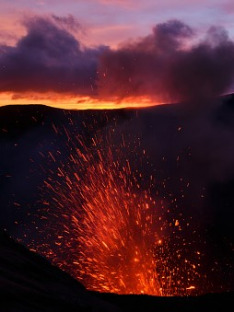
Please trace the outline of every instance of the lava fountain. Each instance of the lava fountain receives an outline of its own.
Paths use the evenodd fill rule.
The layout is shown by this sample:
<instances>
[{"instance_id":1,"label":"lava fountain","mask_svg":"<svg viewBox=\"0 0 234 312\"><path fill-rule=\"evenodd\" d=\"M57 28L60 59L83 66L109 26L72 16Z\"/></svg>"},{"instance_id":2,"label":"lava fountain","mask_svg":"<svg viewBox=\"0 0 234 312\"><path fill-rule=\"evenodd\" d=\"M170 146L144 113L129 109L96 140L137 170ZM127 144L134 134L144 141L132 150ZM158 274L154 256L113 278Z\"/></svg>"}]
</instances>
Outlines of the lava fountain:
<instances>
[{"instance_id":1,"label":"lava fountain","mask_svg":"<svg viewBox=\"0 0 234 312\"><path fill-rule=\"evenodd\" d=\"M67 255L60 256L52 247L45 244L37 248L55 263L70 273L84 284L87 289L103 292L110 292L122 294L139 294L144 293L154 295L162 295L156 271L156 264L154 252L154 248L160 241L156 227L157 211L156 203L151 197L148 191L140 191L143 176L137 171L133 171L128 159L123 160L118 152L113 153L112 145L97 137L93 138L89 146L78 136L70 155L68 163L60 163L54 177L50 177L45 183L46 188L52 198L52 203L43 202L49 207L42 218L49 220L51 226L56 234L56 245L67 250ZM55 156L50 154L51 158L56 161ZM119 151L124 148L122 143ZM70 257L69 264L66 259Z\"/></svg>"},{"instance_id":2,"label":"lava fountain","mask_svg":"<svg viewBox=\"0 0 234 312\"><path fill-rule=\"evenodd\" d=\"M81 255L76 263L77 267L78 277L88 289L125 294L133 293L136 294L144 293L158 295L160 294L160 288L157 280L155 259L154 258L154 246L158 239L155 229L155 221L151 209L155 204L150 196L145 192L139 195L137 192L133 193L134 185L131 180L132 174L128 160L123 167L118 162L112 161L112 153L109 148L107 159L104 161L102 153L98 152L98 159L95 164L91 165L88 170L82 190L81 195L84 200L82 207L82 211L76 210L73 215L73 223L75 228Z\"/></svg>"},{"instance_id":3,"label":"lava fountain","mask_svg":"<svg viewBox=\"0 0 234 312\"><path fill-rule=\"evenodd\" d=\"M49 153L50 160L56 164L57 169L53 171L45 182L45 187L49 200L45 201L46 197L43 193L43 208L41 212L41 220L46 220L46 229L40 225L40 230L45 238L43 243L34 245L34 249L51 259L53 263L68 272L82 283L87 289L102 292L125 294L175 295L169 284L165 282L165 276L157 275L161 268L157 268L158 264L166 267L166 259L157 259L156 251L162 244L162 231L159 205L151 195L150 187L153 178L147 183L139 169L133 169L129 156L127 159L124 151L129 150L123 137L119 146L110 141L110 135L104 134L93 136L88 142L83 139L81 135L75 137L65 130L69 142L70 154L69 158L66 162L57 160L53 153ZM145 151L141 150L141 158L145 158ZM172 279L172 274L167 267L168 274ZM160 257L165 257L163 252ZM136 151L132 150L132 155ZM109 128L108 133L112 132Z\"/></svg>"}]
</instances>

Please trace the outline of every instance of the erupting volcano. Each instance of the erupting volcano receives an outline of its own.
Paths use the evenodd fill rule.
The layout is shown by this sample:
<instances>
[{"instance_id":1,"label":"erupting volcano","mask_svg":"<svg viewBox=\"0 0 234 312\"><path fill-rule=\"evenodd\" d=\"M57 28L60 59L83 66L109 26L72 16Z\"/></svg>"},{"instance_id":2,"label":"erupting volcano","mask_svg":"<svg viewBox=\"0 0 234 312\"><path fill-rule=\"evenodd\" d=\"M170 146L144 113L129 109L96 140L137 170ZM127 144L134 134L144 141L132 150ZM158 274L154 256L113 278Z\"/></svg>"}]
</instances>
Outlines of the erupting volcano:
<instances>
[{"instance_id":1,"label":"erupting volcano","mask_svg":"<svg viewBox=\"0 0 234 312\"><path fill-rule=\"evenodd\" d=\"M75 148L69 159L70 165L69 173L62 168L58 168L58 174L66 183L65 187L58 182L53 185L54 181L45 182L47 187L54 192L54 202L62 216L57 216L61 220L60 225L73 241L72 251L63 243L63 236L57 243L63 248L68 248L67 252L73 255L72 267L72 274L78 279L89 289L104 292L111 292L123 294L136 294L145 293L155 295L161 295L161 290L156 271L154 248L160 241L157 229L156 215L157 209L156 204L147 192L139 192L141 174L132 172L129 160L115 159L110 147L104 147L99 138L93 139L91 145L88 149L79 138L78 143L82 148Z\"/></svg>"},{"instance_id":2,"label":"erupting volcano","mask_svg":"<svg viewBox=\"0 0 234 312\"><path fill-rule=\"evenodd\" d=\"M214 15L210 14L211 1L205 0L198 14L199 1L149 1L122 0L62 1L2 1L0 5L0 16L3 20L0 31L0 187L0 252L0 289L12 305L11 311L31 311L30 307L35 306L36 311L53 311L61 304L68 311L77 311L77 306L88 310L99 302L97 310L109 312L113 307L102 308L101 298L117 299L116 311L128 311L129 306L124 304L136 299L144 304L153 298L158 305L155 309L160 311L160 303L172 304L161 310L166 311L177 301L176 311L193 311L194 297L203 305L204 297L207 304L220 292L225 295L234 290L233 256L234 250L233 212L234 208L234 125L234 47L233 32L226 9L230 15L233 8L231 4L213 4ZM135 302L131 311L139 310ZM209 17L204 24L199 18ZM224 22L218 25L213 18ZM14 285L14 295L9 286ZM30 273L26 275L27 264Z\"/></svg>"},{"instance_id":3,"label":"erupting volcano","mask_svg":"<svg viewBox=\"0 0 234 312\"><path fill-rule=\"evenodd\" d=\"M73 263L77 265L78 277L88 289L125 294L136 293L134 294L144 293L158 295L160 294L160 288L157 277L154 255L154 246L158 240L157 233L154 228L156 219L152 214L152 205L156 210L155 203L146 192L140 195L133 192L134 187L133 183L132 174L130 166L128 162L122 167L117 161L112 162L111 150L108 151L107 159L103 159L104 155L99 154L95 164L90 166L81 187L82 191L79 194L79 188L75 187L73 198L76 202L77 210L74 211L72 217L75 229L74 233L77 238L80 254L79 258ZM76 199L77 195L82 197L83 205ZM79 208L82 207L83 211Z\"/></svg>"},{"instance_id":4,"label":"erupting volcano","mask_svg":"<svg viewBox=\"0 0 234 312\"><path fill-rule=\"evenodd\" d=\"M137 164L147 162L146 151L140 147L139 141L132 144L131 140L122 137L119 144L114 143L113 134L116 128L109 128L107 134L101 132L89 140L85 140L81 135L72 135L65 128L70 155L66 162L61 162L55 158L60 156L49 153L50 160L58 165L54 172L50 172L43 191L43 196L51 198L47 202L43 199L43 207L40 213L40 219L47 222L46 229L41 224L39 230L46 240L32 247L50 259L81 282L87 289L102 292L108 292L122 294L145 294L161 296L184 295L196 290L192 283L198 275L196 266L187 260L184 269L169 259L174 256L167 251L166 231L169 226L162 216L164 210L163 201L156 198L156 194L152 195L152 190L154 178L151 174L148 182L139 168L132 167L131 160L133 154L137 159ZM180 221L176 220L173 226L178 227ZM54 126L54 130L59 134L59 129ZM176 243L176 234L174 239Z\"/></svg>"}]
</instances>

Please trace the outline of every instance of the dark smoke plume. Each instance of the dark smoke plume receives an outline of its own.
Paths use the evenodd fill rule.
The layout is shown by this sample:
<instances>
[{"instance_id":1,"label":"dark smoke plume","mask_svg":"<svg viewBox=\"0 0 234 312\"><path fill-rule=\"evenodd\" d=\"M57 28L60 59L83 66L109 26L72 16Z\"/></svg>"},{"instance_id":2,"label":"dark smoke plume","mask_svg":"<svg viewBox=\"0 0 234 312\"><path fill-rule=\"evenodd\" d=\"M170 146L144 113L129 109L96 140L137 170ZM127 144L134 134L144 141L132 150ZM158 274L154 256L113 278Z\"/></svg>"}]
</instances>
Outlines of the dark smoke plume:
<instances>
[{"instance_id":1,"label":"dark smoke plume","mask_svg":"<svg viewBox=\"0 0 234 312\"><path fill-rule=\"evenodd\" d=\"M37 17L31 18L25 22L27 34L19 40L15 47L5 46L0 46L0 91L8 91L17 93L24 92L44 92L53 91L59 93L65 92L74 96L79 95L86 95L104 98L122 99L131 96L147 96L166 102L188 100L195 100L219 95L227 91L233 82L234 72L234 43L230 40L226 31L220 28L213 27L207 32L205 39L195 44L195 31L188 26L179 21L171 21L156 25L153 29L151 34L130 43L123 44L119 49L115 50L102 46L91 48L84 47L74 36L75 31L79 33L81 25L72 16L64 17L52 16L47 18Z\"/></svg>"},{"instance_id":2,"label":"dark smoke plume","mask_svg":"<svg viewBox=\"0 0 234 312\"><path fill-rule=\"evenodd\" d=\"M179 21L169 21L169 22L157 25L153 30L152 34L137 41L123 46L117 51L110 50L103 54L101 58L100 67L101 72L99 85L101 94L108 97L115 96L122 98L130 96L142 96L146 95L158 98L164 101L176 101L196 99L204 97L210 97L219 95L227 90L233 80L234 72L234 43L230 41L226 32L222 29L213 27L208 32L205 40L197 44L190 46L188 41L194 37L194 31L188 26Z\"/></svg>"},{"instance_id":3,"label":"dark smoke plume","mask_svg":"<svg viewBox=\"0 0 234 312\"><path fill-rule=\"evenodd\" d=\"M36 18L28 20L25 24L27 29L27 34L17 42L16 47L0 46L0 65L1 69L0 74L0 91L6 91L21 92L28 91L45 92L49 91L62 92L67 92L73 94L91 94L95 88L96 81L97 59L104 47L99 47L98 49L84 48L66 28L73 28L78 26L72 18L64 19L54 16L50 19L42 18Z\"/></svg>"}]
</instances>

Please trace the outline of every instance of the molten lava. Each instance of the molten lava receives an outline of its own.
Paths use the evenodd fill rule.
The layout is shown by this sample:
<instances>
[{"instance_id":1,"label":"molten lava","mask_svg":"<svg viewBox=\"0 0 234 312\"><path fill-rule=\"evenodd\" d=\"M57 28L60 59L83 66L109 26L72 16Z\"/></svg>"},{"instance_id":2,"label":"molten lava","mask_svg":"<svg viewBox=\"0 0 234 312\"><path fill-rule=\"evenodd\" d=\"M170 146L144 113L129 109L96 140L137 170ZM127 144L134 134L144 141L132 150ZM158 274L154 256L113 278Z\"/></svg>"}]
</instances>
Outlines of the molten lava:
<instances>
[{"instance_id":1,"label":"molten lava","mask_svg":"<svg viewBox=\"0 0 234 312\"><path fill-rule=\"evenodd\" d=\"M147 193L140 195L132 192L133 187L131 180L127 177L132 177L131 168L127 162L125 167L120 167L119 163L113 162L112 164L108 163L102 159L103 155L100 155L97 163L89 168L81 194L84 199L83 207L83 211L78 210L74 211L73 220L76 230L79 247L82 252L80 258L76 260L78 277L84 284L89 289L105 292L111 292L125 294L133 293L136 294L145 293L155 295L160 295L160 287L157 279L154 255L154 246L158 239L155 229L155 219L150 208L155 207L155 204ZM109 151L109 158L111 155L111 151Z\"/></svg>"},{"instance_id":2,"label":"molten lava","mask_svg":"<svg viewBox=\"0 0 234 312\"><path fill-rule=\"evenodd\" d=\"M152 180L148 184L138 169L133 169L129 158L123 157L126 146L124 141L117 147L108 139L108 135L99 135L94 137L87 142L80 135L73 138L65 128L70 150L70 156L67 162L56 160L57 156L50 152L49 156L52 162L57 164L57 171L53 172L50 169L50 175L45 183L46 191L49 195L49 201L43 201L44 207L41 212L41 220L46 222L44 229L41 223L39 229L45 239L40 243L33 246L38 252L46 256L56 264L79 280L87 289L102 292L109 292L121 294L183 295L196 288L192 284L196 271L195 267L186 258L186 270L188 279L180 274L184 274L182 267L178 268L175 261L170 265L170 257L167 253L163 235L162 217L160 215L160 205L151 195L150 185ZM180 223L176 219L175 228L180 228ZM181 259L181 251L175 254ZM187 245L184 240L183 246ZM109 129L110 134L113 129ZM142 155L146 154L143 150Z\"/></svg>"},{"instance_id":3,"label":"molten lava","mask_svg":"<svg viewBox=\"0 0 234 312\"><path fill-rule=\"evenodd\" d=\"M161 295L160 286L157 278L154 251L154 247L159 240L156 229L156 215L151 212L157 209L156 204L147 192L139 192L138 177L133 173L128 160L123 163L114 160L114 156L110 147L104 153L98 140L93 139L92 146L88 151L81 140L79 142L82 146L83 151L77 147L71 156L72 176L59 167L58 174L67 182L65 188L58 184L54 185L46 182L47 186L55 192L54 199L65 219L69 220L68 224L61 219L60 225L74 238L76 247L72 250L73 257L72 266L73 275L83 283L87 289L103 292L110 292L122 294L136 294L145 293L155 295ZM84 169L84 163L88 165Z\"/></svg>"}]
</instances>

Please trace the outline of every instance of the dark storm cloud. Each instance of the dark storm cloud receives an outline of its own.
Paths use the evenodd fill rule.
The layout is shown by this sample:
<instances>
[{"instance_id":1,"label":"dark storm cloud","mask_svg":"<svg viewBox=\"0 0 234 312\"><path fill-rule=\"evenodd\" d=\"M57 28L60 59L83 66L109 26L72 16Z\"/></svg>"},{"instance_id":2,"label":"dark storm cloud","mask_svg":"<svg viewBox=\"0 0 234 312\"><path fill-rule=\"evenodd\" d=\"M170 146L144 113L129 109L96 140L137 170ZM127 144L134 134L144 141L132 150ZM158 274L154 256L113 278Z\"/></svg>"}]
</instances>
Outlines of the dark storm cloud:
<instances>
[{"instance_id":1,"label":"dark storm cloud","mask_svg":"<svg viewBox=\"0 0 234 312\"><path fill-rule=\"evenodd\" d=\"M83 48L76 38L63 27L59 27L57 24L66 24L66 27L75 27L75 21L70 19L61 19L55 16L52 18L31 18L25 24L27 28L27 34L18 41L16 47L12 47L4 46L0 47L1 54L0 55L0 90L17 92L26 91L31 91L44 92L48 91L63 92L69 92L75 94L90 94L95 88L97 62L97 58L103 48L93 49ZM56 19L56 22L52 21Z\"/></svg>"},{"instance_id":2,"label":"dark storm cloud","mask_svg":"<svg viewBox=\"0 0 234 312\"><path fill-rule=\"evenodd\" d=\"M153 30L152 34L137 41L123 46L118 51L108 51L102 56L100 68L101 73L99 85L101 92L104 96L115 96L122 98L129 96L142 95L146 95L158 97L166 101L173 101L197 99L203 97L207 97L214 96L226 91L233 79L234 73L234 43L230 41L227 34L223 29L213 27L208 31L205 39L198 44L190 45L189 40L193 39L194 31L188 26L179 21L169 21L169 22L157 25Z\"/></svg>"}]
</instances>

